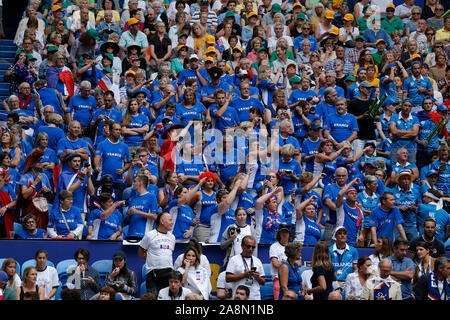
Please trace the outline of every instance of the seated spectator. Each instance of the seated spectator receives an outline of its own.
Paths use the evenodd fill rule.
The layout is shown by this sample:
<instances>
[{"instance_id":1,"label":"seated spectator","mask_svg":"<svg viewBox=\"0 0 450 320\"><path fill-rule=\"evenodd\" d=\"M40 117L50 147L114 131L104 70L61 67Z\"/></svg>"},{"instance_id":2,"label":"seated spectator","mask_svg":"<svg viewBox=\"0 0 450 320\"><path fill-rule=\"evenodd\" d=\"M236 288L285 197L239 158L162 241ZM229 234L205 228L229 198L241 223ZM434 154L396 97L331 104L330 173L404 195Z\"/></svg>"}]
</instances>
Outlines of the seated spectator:
<instances>
[{"instance_id":1,"label":"seated spectator","mask_svg":"<svg viewBox=\"0 0 450 320\"><path fill-rule=\"evenodd\" d=\"M48 236L51 238L65 237L77 240L81 240L84 226L84 222L80 212L80 209L72 205L73 203L73 195L71 191L63 190L58 194L59 205L52 210L49 217L49 223L47 228Z\"/></svg>"}]
</instances>

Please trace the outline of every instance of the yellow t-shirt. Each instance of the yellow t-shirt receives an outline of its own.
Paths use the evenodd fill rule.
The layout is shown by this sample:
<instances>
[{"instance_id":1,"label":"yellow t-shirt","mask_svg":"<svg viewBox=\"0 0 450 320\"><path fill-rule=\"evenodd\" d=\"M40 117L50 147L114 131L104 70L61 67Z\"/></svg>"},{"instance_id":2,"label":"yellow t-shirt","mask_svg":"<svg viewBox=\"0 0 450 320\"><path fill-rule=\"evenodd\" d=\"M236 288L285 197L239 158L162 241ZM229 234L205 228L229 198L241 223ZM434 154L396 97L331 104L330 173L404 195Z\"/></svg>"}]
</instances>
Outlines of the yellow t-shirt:
<instances>
[{"instance_id":1,"label":"yellow t-shirt","mask_svg":"<svg viewBox=\"0 0 450 320\"><path fill-rule=\"evenodd\" d=\"M445 29L443 28L439 30L438 30L435 35L435 41L442 40L450 41L450 31L445 31Z\"/></svg>"}]
</instances>

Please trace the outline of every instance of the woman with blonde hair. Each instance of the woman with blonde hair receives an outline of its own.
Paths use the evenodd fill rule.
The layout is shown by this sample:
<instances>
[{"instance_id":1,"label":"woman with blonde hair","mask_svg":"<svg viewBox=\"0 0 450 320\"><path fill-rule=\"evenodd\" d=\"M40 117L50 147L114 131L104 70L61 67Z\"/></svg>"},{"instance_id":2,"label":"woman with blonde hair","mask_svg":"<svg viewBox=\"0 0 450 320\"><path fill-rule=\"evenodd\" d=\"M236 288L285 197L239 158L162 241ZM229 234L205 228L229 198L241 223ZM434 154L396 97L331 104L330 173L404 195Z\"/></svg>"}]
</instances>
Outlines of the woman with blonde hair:
<instances>
[{"instance_id":1,"label":"woman with blonde hair","mask_svg":"<svg viewBox=\"0 0 450 320\"><path fill-rule=\"evenodd\" d=\"M319 24L323 22L325 19L323 14L324 14L325 9L324 5L320 2L319 2L312 6L312 12L310 20L311 25L313 34L315 34L315 31Z\"/></svg>"},{"instance_id":2,"label":"woman with blonde hair","mask_svg":"<svg viewBox=\"0 0 450 320\"><path fill-rule=\"evenodd\" d=\"M332 282L337 281L337 277L332 264L330 257L330 253L328 245L325 241L319 241L314 247L313 255L312 260L312 267L313 273L311 279L311 288L306 291L307 294L313 294L313 300L328 300L328 294L333 291Z\"/></svg>"},{"instance_id":3,"label":"woman with blonde hair","mask_svg":"<svg viewBox=\"0 0 450 320\"><path fill-rule=\"evenodd\" d=\"M37 275L38 273L36 267L30 266L25 269L23 273L23 279L22 283L20 287L16 289L16 294L17 300L24 300L24 294L28 292L34 292L38 293L39 297L39 300L45 300L45 291L43 287L39 287L37 284Z\"/></svg>"},{"instance_id":4,"label":"woman with blonde hair","mask_svg":"<svg viewBox=\"0 0 450 320\"><path fill-rule=\"evenodd\" d=\"M205 52L206 50L206 44L205 40L206 36L206 32L202 25L197 22L192 25L192 36L194 40L194 50L197 55L200 52ZM203 57L199 57L200 60Z\"/></svg>"},{"instance_id":5,"label":"woman with blonde hair","mask_svg":"<svg viewBox=\"0 0 450 320\"><path fill-rule=\"evenodd\" d=\"M1 134L0 139L0 152L6 152L10 154L12 159L11 162L10 167L15 168L20 164L22 153L20 144L16 138L12 135L10 131L5 131Z\"/></svg>"}]
</instances>

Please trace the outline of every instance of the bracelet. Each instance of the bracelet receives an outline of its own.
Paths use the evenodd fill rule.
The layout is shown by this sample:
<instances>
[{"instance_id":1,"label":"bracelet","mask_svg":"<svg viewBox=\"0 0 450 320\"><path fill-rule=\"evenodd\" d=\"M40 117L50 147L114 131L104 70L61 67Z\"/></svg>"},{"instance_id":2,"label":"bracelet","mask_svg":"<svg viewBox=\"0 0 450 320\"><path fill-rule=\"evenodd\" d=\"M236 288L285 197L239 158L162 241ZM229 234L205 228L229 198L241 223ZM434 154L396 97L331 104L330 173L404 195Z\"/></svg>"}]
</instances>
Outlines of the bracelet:
<instances>
[{"instance_id":1,"label":"bracelet","mask_svg":"<svg viewBox=\"0 0 450 320\"><path fill-rule=\"evenodd\" d=\"M34 189L36 188L34 185L30 185L31 188Z\"/></svg>"}]
</instances>

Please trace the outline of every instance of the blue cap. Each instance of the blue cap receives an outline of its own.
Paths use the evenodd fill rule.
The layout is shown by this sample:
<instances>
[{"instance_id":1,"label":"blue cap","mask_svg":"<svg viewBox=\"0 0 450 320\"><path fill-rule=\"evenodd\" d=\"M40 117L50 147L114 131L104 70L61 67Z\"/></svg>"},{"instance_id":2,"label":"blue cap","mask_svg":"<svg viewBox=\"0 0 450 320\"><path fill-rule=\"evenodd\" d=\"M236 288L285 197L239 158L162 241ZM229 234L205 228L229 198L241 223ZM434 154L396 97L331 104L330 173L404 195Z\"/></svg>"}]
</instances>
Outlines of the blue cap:
<instances>
[{"instance_id":1,"label":"blue cap","mask_svg":"<svg viewBox=\"0 0 450 320\"><path fill-rule=\"evenodd\" d=\"M407 98L403 100L402 103L403 104L406 102L410 102L412 105L412 101L408 98Z\"/></svg>"},{"instance_id":2,"label":"blue cap","mask_svg":"<svg viewBox=\"0 0 450 320\"><path fill-rule=\"evenodd\" d=\"M445 105L441 104L437 106L437 111L448 111L448 109Z\"/></svg>"},{"instance_id":3,"label":"blue cap","mask_svg":"<svg viewBox=\"0 0 450 320\"><path fill-rule=\"evenodd\" d=\"M392 63L390 65L389 63L386 67L386 69L389 69L393 67L396 67L396 64Z\"/></svg>"},{"instance_id":4,"label":"blue cap","mask_svg":"<svg viewBox=\"0 0 450 320\"><path fill-rule=\"evenodd\" d=\"M393 98L388 98L384 101L383 106L384 107L385 107L389 105L393 104L395 105L399 103L398 100L397 100Z\"/></svg>"},{"instance_id":5,"label":"blue cap","mask_svg":"<svg viewBox=\"0 0 450 320\"><path fill-rule=\"evenodd\" d=\"M428 177L432 175L439 175L438 171L434 170L435 169L430 169L426 175L426 177Z\"/></svg>"}]
</instances>

